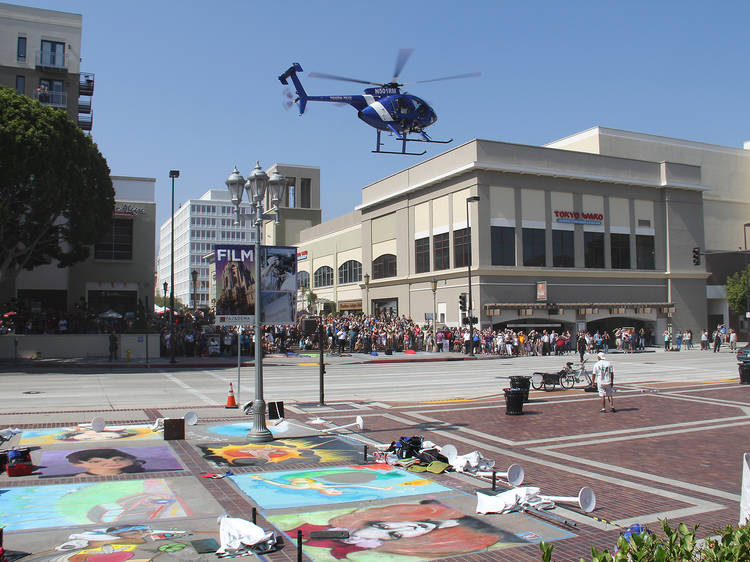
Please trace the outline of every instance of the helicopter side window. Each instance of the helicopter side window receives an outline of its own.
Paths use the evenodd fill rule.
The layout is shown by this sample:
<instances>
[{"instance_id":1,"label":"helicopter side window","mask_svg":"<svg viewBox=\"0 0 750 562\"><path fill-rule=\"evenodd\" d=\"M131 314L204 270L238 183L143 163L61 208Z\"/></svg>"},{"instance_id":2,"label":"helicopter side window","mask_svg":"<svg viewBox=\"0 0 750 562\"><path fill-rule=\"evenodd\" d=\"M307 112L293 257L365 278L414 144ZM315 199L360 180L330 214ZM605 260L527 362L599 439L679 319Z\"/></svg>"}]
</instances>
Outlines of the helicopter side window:
<instances>
[{"instance_id":1,"label":"helicopter side window","mask_svg":"<svg viewBox=\"0 0 750 562\"><path fill-rule=\"evenodd\" d=\"M413 111L413 106L410 100L406 98L397 98L397 104L396 102L398 113L401 115L406 115L412 111Z\"/></svg>"},{"instance_id":2,"label":"helicopter side window","mask_svg":"<svg viewBox=\"0 0 750 562\"><path fill-rule=\"evenodd\" d=\"M422 118L426 116L427 115L427 111L426 106L425 104L415 100L414 102L416 106L416 111L418 118Z\"/></svg>"}]
</instances>

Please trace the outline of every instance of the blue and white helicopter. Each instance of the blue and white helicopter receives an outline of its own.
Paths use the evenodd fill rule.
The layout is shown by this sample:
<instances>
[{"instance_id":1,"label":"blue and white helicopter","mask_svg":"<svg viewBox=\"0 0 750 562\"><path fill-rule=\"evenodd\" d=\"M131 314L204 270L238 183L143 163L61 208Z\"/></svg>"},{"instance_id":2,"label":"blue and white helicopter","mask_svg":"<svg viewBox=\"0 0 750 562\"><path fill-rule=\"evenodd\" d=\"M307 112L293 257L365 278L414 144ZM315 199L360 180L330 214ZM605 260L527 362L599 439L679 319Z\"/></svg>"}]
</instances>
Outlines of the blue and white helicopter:
<instances>
[{"instance_id":1,"label":"blue and white helicopter","mask_svg":"<svg viewBox=\"0 0 750 562\"><path fill-rule=\"evenodd\" d=\"M371 151L377 153L417 155L424 155L426 151L418 153L406 151L407 142L450 143L453 139L443 141L431 139L424 130L437 121L437 114L423 99L399 90L405 85L397 82L400 73L414 49L401 49L398 54L393 77L389 83L380 83L355 79L322 73L309 73L309 76L371 85L376 87L365 89L364 95L308 96L296 74L303 71L299 63L295 63L279 77L281 84L288 85L287 79L291 79L297 94L295 102L299 103L299 112L301 116L304 112L308 101L321 101L352 105L358 112L358 117L377 130L376 150ZM393 133L398 141L402 142L401 151L397 152L382 150L381 131ZM416 82L422 83L479 76L481 73L475 72ZM409 133L418 133L421 138L408 138Z\"/></svg>"}]
</instances>

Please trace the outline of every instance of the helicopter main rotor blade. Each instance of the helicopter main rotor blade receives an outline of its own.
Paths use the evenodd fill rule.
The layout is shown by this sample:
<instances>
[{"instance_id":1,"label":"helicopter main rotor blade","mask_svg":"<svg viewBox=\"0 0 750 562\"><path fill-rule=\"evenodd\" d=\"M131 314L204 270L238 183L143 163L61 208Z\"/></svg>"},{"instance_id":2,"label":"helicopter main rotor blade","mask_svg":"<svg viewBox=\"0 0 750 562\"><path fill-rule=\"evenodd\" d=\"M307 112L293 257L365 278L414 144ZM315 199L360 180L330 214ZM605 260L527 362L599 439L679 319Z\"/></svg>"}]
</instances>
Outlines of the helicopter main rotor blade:
<instances>
[{"instance_id":1,"label":"helicopter main rotor blade","mask_svg":"<svg viewBox=\"0 0 750 562\"><path fill-rule=\"evenodd\" d=\"M411 48L405 48L399 50L396 61L394 70L394 74L391 82L396 83L399 76L404 66L415 49Z\"/></svg>"},{"instance_id":2,"label":"helicopter main rotor blade","mask_svg":"<svg viewBox=\"0 0 750 562\"><path fill-rule=\"evenodd\" d=\"M481 72L475 72L471 73L468 73L450 76L433 79L423 80L412 82L412 84L418 84L439 81L477 77L481 75Z\"/></svg>"},{"instance_id":3,"label":"helicopter main rotor blade","mask_svg":"<svg viewBox=\"0 0 750 562\"><path fill-rule=\"evenodd\" d=\"M341 81L357 83L370 85L381 86L383 83L367 81L345 77L330 74L314 72L311 72L307 74L310 77L314 77Z\"/></svg>"}]
</instances>

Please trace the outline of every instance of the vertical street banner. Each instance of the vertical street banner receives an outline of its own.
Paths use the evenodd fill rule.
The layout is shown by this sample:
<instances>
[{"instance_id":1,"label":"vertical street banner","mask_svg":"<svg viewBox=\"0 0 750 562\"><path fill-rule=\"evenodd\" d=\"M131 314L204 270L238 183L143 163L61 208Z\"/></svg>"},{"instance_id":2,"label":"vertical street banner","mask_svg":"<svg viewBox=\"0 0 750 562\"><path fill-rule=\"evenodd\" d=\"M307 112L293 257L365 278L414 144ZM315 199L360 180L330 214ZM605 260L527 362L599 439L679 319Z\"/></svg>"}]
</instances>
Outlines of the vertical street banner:
<instances>
[{"instance_id":1,"label":"vertical street banner","mask_svg":"<svg viewBox=\"0 0 750 562\"><path fill-rule=\"evenodd\" d=\"M215 313L217 325L254 325L256 312L255 293L255 247L251 245L215 245L216 280L216 308ZM296 322L297 270L297 247L277 246L260 246L261 273L260 277L261 299L260 308L261 324L287 324Z\"/></svg>"}]
</instances>

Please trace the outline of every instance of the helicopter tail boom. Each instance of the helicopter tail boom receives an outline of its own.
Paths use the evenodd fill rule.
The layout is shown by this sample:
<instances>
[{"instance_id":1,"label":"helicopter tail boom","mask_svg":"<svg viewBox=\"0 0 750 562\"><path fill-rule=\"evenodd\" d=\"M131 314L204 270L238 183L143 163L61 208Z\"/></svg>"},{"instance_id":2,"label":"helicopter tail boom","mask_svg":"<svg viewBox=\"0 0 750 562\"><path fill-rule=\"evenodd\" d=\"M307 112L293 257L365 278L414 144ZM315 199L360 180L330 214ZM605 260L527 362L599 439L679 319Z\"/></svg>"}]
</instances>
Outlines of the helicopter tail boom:
<instances>
[{"instance_id":1,"label":"helicopter tail boom","mask_svg":"<svg viewBox=\"0 0 750 562\"><path fill-rule=\"evenodd\" d=\"M296 91L299 101L299 112L301 116L304 113L308 99L308 97L300 81L297 76L297 72L302 72L302 66L298 63L293 63L291 67L281 75L278 78L283 85L288 85L287 79L291 79Z\"/></svg>"}]
</instances>

